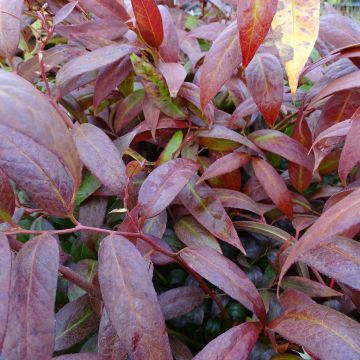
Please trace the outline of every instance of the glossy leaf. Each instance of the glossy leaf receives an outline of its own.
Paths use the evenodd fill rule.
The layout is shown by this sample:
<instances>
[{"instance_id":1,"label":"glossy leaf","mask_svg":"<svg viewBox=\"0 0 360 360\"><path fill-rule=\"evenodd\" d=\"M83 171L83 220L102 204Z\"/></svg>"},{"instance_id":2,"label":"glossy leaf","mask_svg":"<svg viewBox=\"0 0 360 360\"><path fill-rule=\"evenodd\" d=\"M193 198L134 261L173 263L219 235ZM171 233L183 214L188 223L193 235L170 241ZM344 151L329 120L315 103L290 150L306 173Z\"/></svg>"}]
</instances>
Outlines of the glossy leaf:
<instances>
[{"instance_id":1,"label":"glossy leaf","mask_svg":"<svg viewBox=\"0 0 360 360\"><path fill-rule=\"evenodd\" d=\"M110 320L116 331L121 343L123 351L128 353L132 359L160 359L169 360L172 356L166 332L165 324L157 298L148 271L146 262L133 244L123 237L119 236L109 236L102 241L99 253L99 279L104 302Z\"/></svg>"},{"instance_id":2,"label":"glossy leaf","mask_svg":"<svg viewBox=\"0 0 360 360\"><path fill-rule=\"evenodd\" d=\"M231 172L245 165L249 162L250 158L246 153L237 152L233 152L218 159L207 168L198 181L200 182L204 181L210 178L220 176Z\"/></svg>"},{"instance_id":3,"label":"glossy leaf","mask_svg":"<svg viewBox=\"0 0 360 360\"><path fill-rule=\"evenodd\" d=\"M145 1L141 0L131 0L136 21L140 34L147 44L153 47L159 47L163 40L163 27L162 18L159 10L155 1L153 0L149 0Z\"/></svg>"},{"instance_id":4,"label":"glossy leaf","mask_svg":"<svg viewBox=\"0 0 360 360\"><path fill-rule=\"evenodd\" d=\"M138 200L142 207L142 215L148 218L155 216L165 209L174 199L194 175L198 169L198 165L193 161L185 159L173 159L156 168L146 179L140 188Z\"/></svg>"},{"instance_id":5,"label":"glossy leaf","mask_svg":"<svg viewBox=\"0 0 360 360\"><path fill-rule=\"evenodd\" d=\"M236 69L240 64L242 60L240 49L239 36L236 24L235 22L229 25L217 38L213 44L209 52L206 54L200 80L200 88L201 108L205 110L205 107L220 90L224 84L231 76Z\"/></svg>"},{"instance_id":6,"label":"glossy leaf","mask_svg":"<svg viewBox=\"0 0 360 360\"><path fill-rule=\"evenodd\" d=\"M0 167L10 179L26 192L29 197L35 204L51 214L62 216L66 216L73 211L74 195L80 181L80 163L74 143L62 119L50 104L44 95L34 88L30 83L18 76L1 70L0 76ZM21 98L21 102L13 100Z\"/></svg>"},{"instance_id":7,"label":"glossy leaf","mask_svg":"<svg viewBox=\"0 0 360 360\"><path fill-rule=\"evenodd\" d=\"M15 197L13 189L9 180L4 172L0 169L0 222L6 222L10 220L15 210Z\"/></svg>"},{"instance_id":8,"label":"glossy leaf","mask_svg":"<svg viewBox=\"0 0 360 360\"><path fill-rule=\"evenodd\" d=\"M11 272L11 253L7 237L4 234L0 233L0 296L0 353L2 348L6 330L8 317L10 288Z\"/></svg>"},{"instance_id":9,"label":"glossy leaf","mask_svg":"<svg viewBox=\"0 0 360 360\"><path fill-rule=\"evenodd\" d=\"M117 149L110 139L105 133L95 126L91 124L84 124L75 127L72 132L75 143L82 161L89 170L107 187L116 194L120 194L123 192L126 180L125 166Z\"/></svg>"},{"instance_id":10,"label":"glossy leaf","mask_svg":"<svg viewBox=\"0 0 360 360\"><path fill-rule=\"evenodd\" d=\"M285 214L291 219L293 215L292 201L290 193L288 190L284 181L274 168L267 162L259 158L253 158L252 163L254 170L256 176L259 181L267 194L280 210Z\"/></svg>"},{"instance_id":11,"label":"glossy leaf","mask_svg":"<svg viewBox=\"0 0 360 360\"><path fill-rule=\"evenodd\" d=\"M187 286L179 287L167 291L163 293L158 296L158 300L164 316L165 320L169 320L188 313L198 306L203 302L204 294L200 288Z\"/></svg>"},{"instance_id":12,"label":"glossy leaf","mask_svg":"<svg viewBox=\"0 0 360 360\"><path fill-rule=\"evenodd\" d=\"M22 13L24 4L24 0L15 0L11 1L5 0L1 0L0 3L0 55L10 60L16 53L18 49L18 45L20 40L21 22Z\"/></svg>"},{"instance_id":13,"label":"glossy leaf","mask_svg":"<svg viewBox=\"0 0 360 360\"><path fill-rule=\"evenodd\" d=\"M52 237L48 235L43 235L33 239L25 244L17 255L14 265L14 277L12 281L9 306L10 304L7 330L2 351L3 357L9 360L30 359L45 359L50 358L53 352L55 338L54 334L55 326L55 317L54 312L55 298L57 283L57 276L59 261L59 249L56 240Z\"/></svg>"},{"instance_id":14,"label":"glossy leaf","mask_svg":"<svg viewBox=\"0 0 360 360\"><path fill-rule=\"evenodd\" d=\"M156 69L153 65L146 61L141 58L135 54L131 54L130 58L132 62L136 75L141 78L145 91L152 100L161 111L166 115L175 119L185 119L186 115L180 107L171 99L168 87L167 86L165 80L159 70Z\"/></svg>"},{"instance_id":15,"label":"glossy leaf","mask_svg":"<svg viewBox=\"0 0 360 360\"><path fill-rule=\"evenodd\" d=\"M248 278L242 270L236 265L225 257L209 247L188 247L180 251L180 256L189 266L203 277L216 286L221 289L231 297L238 301L247 308L255 313L258 318L263 322L265 318L265 309L261 297L253 283Z\"/></svg>"},{"instance_id":16,"label":"glossy leaf","mask_svg":"<svg viewBox=\"0 0 360 360\"><path fill-rule=\"evenodd\" d=\"M278 333L290 341L301 345L315 356L321 359L341 360L345 358L351 360L359 359L360 349L360 326L357 322L342 314L328 307L313 303L289 308L281 317L275 320L269 325L269 329Z\"/></svg>"},{"instance_id":17,"label":"glossy leaf","mask_svg":"<svg viewBox=\"0 0 360 360\"><path fill-rule=\"evenodd\" d=\"M253 58L257 50L268 34L272 21L277 9L278 0L267 0L263 1L259 0L244 0L246 1L239 0L237 8L237 22L239 30L239 34L241 47L241 51L243 56L243 66L246 68Z\"/></svg>"},{"instance_id":18,"label":"glossy leaf","mask_svg":"<svg viewBox=\"0 0 360 360\"><path fill-rule=\"evenodd\" d=\"M127 55L137 50L136 47L126 44L113 44L95 50L75 58L67 63L67 64L60 69L56 76L56 82L58 89L57 97L60 98L73 90L86 84L92 81L96 78L97 72L103 67L115 63Z\"/></svg>"},{"instance_id":19,"label":"glossy leaf","mask_svg":"<svg viewBox=\"0 0 360 360\"><path fill-rule=\"evenodd\" d=\"M216 193L206 184L198 184L199 178L197 175L192 177L192 178L181 191L178 196L182 203L194 218L212 234L218 238L234 246L244 253L246 253L242 245L230 218L229 217L220 202L216 197Z\"/></svg>"},{"instance_id":20,"label":"glossy leaf","mask_svg":"<svg viewBox=\"0 0 360 360\"><path fill-rule=\"evenodd\" d=\"M296 94L299 78L314 46L317 38L319 29L320 0L279 0L278 5L277 12L273 19L272 26L274 39L284 66L287 73L292 94Z\"/></svg>"},{"instance_id":21,"label":"glossy leaf","mask_svg":"<svg viewBox=\"0 0 360 360\"><path fill-rule=\"evenodd\" d=\"M272 127L279 113L283 100L284 87L283 82L283 73L281 65L277 58L274 55L266 53L260 53L255 56L245 70L247 84L250 92L259 110L262 114L268 124Z\"/></svg>"},{"instance_id":22,"label":"glossy leaf","mask_svg":"<svg viewBox=\"0 0 360 360\"><path fill-rule=\"evenodd\" d=\"M194 360L204 360L220 358L231 360L247 360L259 336L262 329L262 325L258 323L246 322L246 323L236 326L227 331L212 341L201 351L194 357Z\"/></svg>"},{"instance_id":23,"label":"glossy leaf","mask_svg":"<svg viewBox=\"0 0 360 360\"><path fill-rule=\"evenodd\" d=\"M67 304L57 312L55 319L56 319L55 338L55 351L62 351L70 348L84 339L93 331L98 327L98 319L91 306L87 295L85 295Z\"/></svg>"},{"instance_id":24,"label":"glossy leaf","mask_svg":"<svg viewBox=\"0 0 360 360\"><path fill-rule=\"evenodd\" d=\"M101 18L116 18L121 20L126 21L130 19L129 15L124 7L121 2L114 0L79 0L80 3L88 10L93 13L97 16Z\"/></svg>"},{"instance_id":25,"label":"glossy leaf","mask_svg":"<svg viewBox=\"0 0 360 360\"><path fill-rule=\"evenodd\" d=\"M206 228L201 225L191 216L186 216L181 219L174 225L174 229L177 236L181 242L188 246L208 246L221 253L222 253L221 247L216 239Z\"/></svg>"}]
</instances>

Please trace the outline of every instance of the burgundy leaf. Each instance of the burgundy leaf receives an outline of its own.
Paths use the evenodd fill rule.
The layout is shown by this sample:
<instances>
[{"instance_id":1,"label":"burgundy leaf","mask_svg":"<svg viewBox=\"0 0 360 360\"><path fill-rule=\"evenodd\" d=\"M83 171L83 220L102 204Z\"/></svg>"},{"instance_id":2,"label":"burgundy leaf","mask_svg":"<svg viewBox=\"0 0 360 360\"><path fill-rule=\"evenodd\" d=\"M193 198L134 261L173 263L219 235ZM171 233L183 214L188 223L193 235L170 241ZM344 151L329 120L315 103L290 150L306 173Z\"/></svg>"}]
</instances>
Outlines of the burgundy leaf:
<instances>
[{"instance_id":1,"label":"burgundy leaf","mask_svg":"<svg viewBox=\"0 0 360 360\"><path fill-rule=\"evenodd\" d=\"M212 234L222 240L234 246L245 253L245 251L234 227L231 220L220 202L216 197L216 194L213 189L206 184L197 184L200 178L196 175L189 181L179 194L179 198L183 204L194 218Z\"/></svg>"},{"instance_id":2,"label":"burgundy leaf","mask_svg":"<svg viewBox=\"0 0 360 360\"><path fill-rule=\"evenodd\" d=\"M263 302L259 293L254 285L240 268L227 258L216 251L208 247L188 247L180 251L181 259L185 261L189 266L207 280L222 290L231 297L239 302L254 313L262 323L265 319L265 310Z\"/></svg>"},{"instance_id":3,"label":"burgundy leaf","mask_svg":"<svg viewBox=\"0 0 360 360\"><path fill-rule=\"evenodd\" d=\"M160 109L156 107L156 106L151 100L148 96L149 95L145 94L142 105L142 107L145 119L145 123L149 126L153 139L156 140L155 137L156 130L160 115Z\"/></svg>"},{"instance_id":4,"label":"burgundy leaf","mask_svg":"<svg viewBox=\"0 0 360 360\"><path fill-rule=\"evenodd\" d=\"M262 114L269 125L273 126L278 115L282 104L284 91L283 78L283 71L280 62L274 55L267 53L260 53L255 56L245 71L247 84L250 92L259 110Z\"/></svg>"},{"instance_id":5,"label":"burgundy leaf","mask_svg":"<svg viewBox=\"0 0 360 360\"><path fill-rule=\"evenodd\" d=\"M233 22L217 37L210 50L205 57L200 80L201 102L201 108L205 110L205 107L218 92L224 84L231 76L240 64L242 60L240 49L239 36L236 24L236 22Z\"/></svg>"},{"instance_id":6,"label":"burgundy leaf","mask_svg":"<svg viewBox=\"0 0 360 360\"><path fill-rule=\"evenodd\" d=\"M105 306L109 315L110 320L116 331L123 350L127 352L133 360L148 359L167 360L171 359L171 352L164 322L159 303L148 272L147 264L133 244L123 237L119 236L108 236L102 241L99 253L99 280Z\"/></svg>"},{"instance_id":7,"label":"burgundy leaf","mask_svg":"<svg viewBox=\"0 0 360 360\"><path fill-rule=\"evenodd\" d=\"M169 337L171 349L175 360L191 360L193 359L193 355L188 347L176 337L175 336L171 336Z\"/></svg>"},{"instance_id":8,"label":"burgundy leaf","mask_svg":"<svg viewBox=\"0 0 360 360\"><path fill-rule=\"evenodd\" d=\"M345 358L349 360L355 360L359 358L360 354L360 325L355 321L344 315L339 312L325 306L319 305L315 304L307 304L291 307L281 316L268 325L269 329L279 334L289 340L302 346L315 357L322 359L342 360Z\"/></svg>"},{"instance_id":9,"label":"burgundy leaf","mask_svg":"<svg viewBox=\"0 0 360 360\"><path fill-rule=\"evenodd\" d=\"M313 170L313 159L308 156L308 151L305 146L299 143L299 142L280 132L275 130L259 130L252 133L249 137L257 146L264 150L269 151L276 154L281 156L290 161L300 165L311 171Z\"/></svg>"},{"instance_id":10,"label":"burgundy leaf","mask_svg":"<svg viewBox=\"0 0 360 360\"><path fill-rule=\"evenodd\" d=\"M226 27L226 25L222 23L218 22L202 25L193 29L186 35L189 37L198 38L207 40L212 41L214 41L218 36Z\"/></svg>"},{"instance_id":11,"label":"burgundy leaf","mask_svg":"<svg viewBox=\"0 0 360 360\"><path fill-rule=\"evenodd\" d=\"M130 19L129 15L126 10L122 3L116 0L79 0L80 3L88 10L93 13L97 16L101 18L109 18L111 19L116 18L121 20L126 21Z\"/></svg>"},{"instance_id":12,"label":"burgundy leaf","mask_svg":"<svg viewBox=\"0 0 360 360\"><path fill-rule=\"evenodd\" d=\"M194 175L198 169L198 165L193 161L185 159L173 159L156 168L146 179L140 188L138 201L142 206L142 214L147 218L153 217L165 209L174 199Z\"/></svg>"},{"instance_id":13,"label":"burgundy leaf","mask_svg":"<svg viewBox=\"0 0 360 360\"><path fill-rule=\"evenodd\" d=\"M21 20L24 4L24 0L0 0L0 22L1 26L0 31L0 55L10 60L16 53L18 49L18 45L20 40Z\"/></svg>"},{"instance_id":14,"label":"burgundy leaf","mask_svg":"<svg viewBox=\"0 0 360 360\"><path fill-rule=\"evenodd\" d=\"M252 349L257 341L263 326L259 323L251 322L247 322L234 327L219 336L212 341L200 352L194 357L194 360L224 359L231 360L244 360L248 359Z\"/></svg>"},{"instance_id":15,"label":"burgundy leaf","mask_svg":"<svg viewBox=\"0 0 360 360\"><path fill-rule=\"evenodd\" d=\"M92 308L87 295L85 295L67 304L56 313L55 344L54 351L62 351L70 348L84 339L96 329L98 325L98 319Z\"/></svg>"},{"instance_id":16,"label":"burgundy leaf","mask_svg":"<svg viewBox=\"0 0 360 360\"><path fill-rule=\"evenodd\" d=\"M182 86L187 75L187 73L183 65L176 63L169 63L159 62L159 69L164 77L170 93L170 97L176 97L181 87Z\"/></svg>"},{"instance_id":17,"label":"burgundy leaf","mask_svg":"<svg viewBox=\"0 0 360 360\"><path fill-rule=\"evenodd\" d=\"M53 18L53 24L54 26L57 25L67 18L78 4L78 1L71 1L65 5L57 12Z\"/></svg>"},{"instance_id":18,"label":"burgundy leaf","mask_svg":"<svg viewBox=\"0 0 360 360\"><path fill-rule=\"evenodd\" d=\"M248 154L239 152L233 152L218 159L207 168L198 181L200 182L204 181L210 178L220 176L231 172L245 165L249 162L250 158Z\"/></svg>"},{"instance_id":19,"label":"burgundy leaf","mask_svg":"<svg viewBox=\"0 0 360 360\"><path fill-rule=\"evenodd\" d=\"M10 220L11 220L13 213L14 215L15 207L15 197L13 189L9 180L5 173L0 169L0 222L6 222Z\"/></svg>"},{"instance_id":20,"label":"burgundy leaf","mask_svg":"<svg viewBox=\"0 0 360 360\"><path fill-rule=\"evenodd\" d=\"M154 0L149 0L145 1L141 0L131 0L136 21L138 28L142 38L144 39L146 43L153 47L158 47L162 44L164 35L163 30L163 26L161 14Z\"/></svg>"},{"instance_id":21,"label":"burgundy leaf","mask_svg":"<svg viewBox=\"0 0 360 360\"><path fill-rule=\"evenodd\" d=\"M67 355L63 355L52 358L52 360L101 360L101 359L97 353L87 353L83 352L85 353L71 354Z\"/></svg>"},{"instance_id":22,"label":"burgundy leaf","mask_svg":"<svg viewBox=\"0 0 360 360\"><path fill-rule=\"evenodd\" d=\"M162 20L164 36L159 51L161 58L165 63L178 63L179 59L180 50L176 27L173 20L172 16L167 7L160 5L159 8ZM175 71L172 75L176 75Z\"/></svg>"},{"instance_id":23,"label":"burgundy leaf","mask_svg":"<svg viewBox=\"0 0 360 360\"><path fill-rule=\"evenodd\" d=\"M174 229L177 236L185 245L190 246L209 246L222 254L222 250L217 240L206 228L201 225L191 216L185 216L174 225Z\"/></svg>"},{"instance_id":24,"label":"burgundy leaf","mask_svg":"<svg viewBox=\"0 0 360 360\"><path fill-rule=\"evenodd\" d=\"M48 235L42 235L26 243L19 252L14 263L14 277L11 284L10 305L7 330L4 342L2 354L7 360L32 359L46 359L50 358L53 352L55 338L54 334L55 326L55 320L54 309L57 284L57 277L59 262L59 250L57 242L54 238Z\"/></svg>"},{"instance_id":25,"label":"burgundy leaf","mask_svg":"<svg viewBox=\"0 0 360 360\"><path fill-rule=\"evenodd\" d=\"M304 293L310 297L325 297L342 296L343 294L327 286L317 282L311 280L304 277L294 276L289 276L284 278L281 284L282 288L290 290L298 290Z\"/></svg>"},{"instance_id":26,"label":"burgundy leaf","mask_svg":"<svg viewBox=\"0 0 360 360\"><path fill-rule=\"evenodd\" d=\"M253 158L252 163L254 170L256 176L259 181L267 194L280 210L285 214L292 220L293 215L292 198L283 179L271 165L265 161L259 158Z\"/></svg>"},{"instance_id":27,"label":"burgundy leaf","mask_svg":"<svg viewBox=\"0 0 360 360\"><path fill-rule=\"evenodd\" d=\"M243 56L243 66L247 67L261 44L264 40L269 31L272 21L277 9L278 0L266 0L262 1L254 0L239 0L237 4L237 22L239 30L241 49Z\"/></svg>"},{"instance_id":28,"label":"burgundy leaf","mask_svg":"<svg viewBox=\"0 0 360 360\"><path fill-rule=\"evenodd\" d=\"M11 253L7 237L4 234L0 233L0 289L0 354L2 348L6 330L8 317L9 305L10 279L11 277Z\"/></svg>"},{"instance_id":29,"label":"burgundy leaf","mask_svg":"<svg viewBox=\"0 0 360 360\"><path fill-rule=\"evenodd\" d=\"M69 132L61 118L43 95L24 79L12 73L0 71L0 167L19 187L25 191L33 203L50 213L61 216L66 216L73 211L74 195L80 182L80 163L76 148ZM15 100L21 98L21 102Z\"/></svg>"},{"instance_id":30,"label":"burgundy leaf","mask_svg":"<svg viewBox=\"0 0 360 360\"><path fill-rule=\"evenodd\" d=\"M169 320L188 313L198 306L203 302L204 294L200 288L187 286L183 286L169 290L165 292L158 296L158 300L165 319L165 320Z\"/></svg>"},{"instance_id":31,"label":"burgundy leaf","mask_svg":"<svg viewBox=\"0 0 360 360\"><path fill-rule=\"evenodd\" d=\"M60 98L75 89L84 85L89 82L93 81L96 77L98 70L105 66L109 65L118 61L127 55L137 50L136 47L128 44L113 44L95 50L75 58L62 67L57 74L56 78L56 82L58 89L57 97Z\"/></svg>"},{"instance_id":32,"label":"burgundy leaf","mask_svg":"<svg viewBox=\"0 0 360 360\"><path fill-rule=\"evenodd\" d=\"M89 170L107 187L116 194L120 195L123 193L126 180L126 175L125 166L117 149L110 139L102 130L91 124L82 124L74 128L72 132L75 143L82 161Z\"/></svg>"}]
</instances>

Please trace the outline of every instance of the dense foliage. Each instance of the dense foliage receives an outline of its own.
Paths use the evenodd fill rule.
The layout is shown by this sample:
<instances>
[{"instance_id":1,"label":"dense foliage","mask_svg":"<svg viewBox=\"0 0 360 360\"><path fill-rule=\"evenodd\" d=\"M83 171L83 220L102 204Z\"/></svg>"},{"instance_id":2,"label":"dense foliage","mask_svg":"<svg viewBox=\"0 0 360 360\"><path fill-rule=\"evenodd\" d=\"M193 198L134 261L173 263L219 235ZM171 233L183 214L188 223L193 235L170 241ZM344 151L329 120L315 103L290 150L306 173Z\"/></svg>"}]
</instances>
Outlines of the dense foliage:
<instances>
[{"instance_id":1,"label":"dense foliage","mask_svg":"<svg viewBox=\"0 0 360 360\"><path fill-rule=\"evenodd\" d=\"M360 172L360 26L328 5L320 9L320 0L183 0L177 1L131 0L131 5L120 0L27 0L0 0L0 303L0 359L9 360L126 360L242 360L290 360L295 359L360 360L360 243Z\"/></svg>"}]
</instances>

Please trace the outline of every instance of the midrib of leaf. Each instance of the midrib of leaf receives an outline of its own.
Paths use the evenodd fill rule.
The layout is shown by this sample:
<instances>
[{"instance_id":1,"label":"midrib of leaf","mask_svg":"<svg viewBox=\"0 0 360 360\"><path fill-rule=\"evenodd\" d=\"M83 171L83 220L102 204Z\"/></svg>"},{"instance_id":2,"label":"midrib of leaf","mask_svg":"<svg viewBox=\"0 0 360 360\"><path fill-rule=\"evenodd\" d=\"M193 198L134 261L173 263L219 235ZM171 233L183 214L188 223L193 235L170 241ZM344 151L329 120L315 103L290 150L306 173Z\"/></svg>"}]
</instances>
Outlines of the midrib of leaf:
<instances>
[{"instance_id":1,"label":"midrib of leaf","mask_svg":"<svg viewBox=\"0 0 360 360\"><path fill-rule=\"evenodd\" d=\"M144 10L147 21L151 29L152 34L156 43L157 43L156 31L155 33L152 22L149 16L148 10L147 9L145 5L143 0L139 0L141 3L143 10ZM149 3L149 0L145 0L148 1ZM154 6L156 6L155 4Z\"/></svg>"}]
</instances>

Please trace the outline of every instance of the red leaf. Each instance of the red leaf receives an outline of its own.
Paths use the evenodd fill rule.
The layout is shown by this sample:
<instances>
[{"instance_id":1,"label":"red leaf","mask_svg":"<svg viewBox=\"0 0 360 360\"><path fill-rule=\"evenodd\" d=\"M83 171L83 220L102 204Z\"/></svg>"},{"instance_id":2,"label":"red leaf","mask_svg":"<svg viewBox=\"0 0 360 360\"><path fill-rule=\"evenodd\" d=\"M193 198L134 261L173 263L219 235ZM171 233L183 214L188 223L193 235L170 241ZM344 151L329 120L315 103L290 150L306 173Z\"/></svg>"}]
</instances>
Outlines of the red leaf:
<instances>
[{"instance_id":1,"label":"red leaf","mask_svg":"<svg viewBox=\"0 0 360 360\"><path fill-rule=\"evenodd\" d=\"M283 83L283 71L280 62L274 55L266 53L262 53L256 55L245 70L246 80L251 94L255 102L266 121L272 128L278 115L283 101L284 86Z\"/></svg>"},{"instance_id":2,"label":"red leaf","mask_svg":"<svg viewBox=\"0 0 360 360\"><path fill-rule=\"evenodd\" d=\"M205 109L206 106L215 96L224 84L231 76L240 64L242 59L240 50L239 37L236 24L234 21L217 37L210 50L205 57L204 63L201 74L200 83L200 88L201 108Z\"/></svg>"},{"instance_id":3,"label":"red leaf","mask_svg":"<svg viewBox=\"0 0 360 360\"><path fill-rule=\"evenodd\" d=\"M239 30L241 49L243 56L243 66L246 68L254 56L257 50L268 34L272 21L277 9L278 0L238 0L237 13L237 22Z\"/></svg>"},{"instance_id":4,"label":"red leaf","mask_svg":"<svg viewBox=\"0 0 360 360\"><path fill-rule=\"evenodd\" d=\"M145 94L142 105L142 107L145 119L145 122L148 126L151 132L153 139L156 140L155 135L160 114L160 109L156 107L156 106L152 101L147 94Z\"/></svg>"},{"instance_id":5,"label":"red leaf","mask_svg":"<svg viewBox=\"0 0 360 360\"><path fill-rule=\"evenodd\" d=\"M199 183L208 179L214 177L220 176L231 172L245 165L249 162L250 158L248 154L239 152L233 152L218 159L207 168L199 180Z\"/></svg>"},{"instance_id":6,"label":"red leaf","mask_svg":"<svg viewBox=\"0 0 360 360\"><path fill-rule=\"evenodd\" d=\"M12 187L7 176L6 175L0 168L0 222L5 222L10 221L15 210L15 195Z\"/></svg>"},{"instance_id":7,"label":"red leaf","mask_svg":"<svg viewBox=\"0 0 360 360\"><path fill-rule=\"evenodd\" d=\"M199 178L196 174L186 185L178 195L179 198L183 204L194 218L211 233L223 241L228 243L245 253L245 251L242 245L230 218L218 199L216 197L216 192L206 184L197 184Z\"/></svg>"},{"instance_id":8,"label":"red leaf","mask_svg":"<svg viewBox=\"0 0 360 360\"><path fill-rule=\"evenodd\" d=\"M141 35L147 44L153 47L160 47L163 41L163 26L161 14L154 0L131 0L132 5L138 28Z\"/></svg>"},{"instance_id":9,"label":"red leaf","mask_svg":"<svg viewBox=\"0 0 360 360\"><path fill-rule=\"evenodd\" d=\"M182 286L167 291L158 296L158 300L165 319L165 320L169 320L188 313L198 306L203 302L204 297L204 293L199 287Z\"/></svg>"},{"instance_id":10,"label":"red leaf","mask_svg":"<svg viewBox=\"0 0 360 360\"><path fill-rule=\"evenodd\" d=\"M260 321L265 321L266 314L263 302L259 293L254 285L240 268L227 258L216 251L208 247L188 247L180 251L181 258L194 270L207 280L222 290L234 299L256 314Z\"/></svg>"},{"instance_id":11,"label":"red leaf","mask_svg":"<svg viewBox=\"0 0 360 360\"><path fill-rule=\"evenodd\" d=\"M55 337L55 318L54 311L58 269L59 263L59 250L57 242L54 238L48 235L42 235L26 243L19 252L14 263L14 277L12 280L9 308L9 314L7 330L4 342L2 356L8 360L31 359L46 359L50 358L53 352Z\"/></svg>"},{"instance_id":12,"label":"red leaf","mask_svg":"<svg viewBox=\"0 0 360 360\"><path fill-rule=\"evenodd\" d=\"M360 108L353 115L351 119L351 126L348 134L346 137L345 143L340 157L339 166L339 175L345 187L347 176L355 165L357 165L360 160L359 142L360 134Z\"/></svg>"},{"instance_id":13,"label":"red leaf","mask_svg":"<svg viewBox=\"0 0 360 360\"><path fill-rule=\"evenodd\" d=\"M253 158L252 163L256 176L259 181L267 194L280 210L292 220L293 215L292 198L283 179L272 166L265 161L259 158Z\"/></svg>"},{"instance_id":14,"label":"red leaf","mask_svg":"<svg viewBox=\"0 0 360 360\"><path fill-rule=\"evenodd\" d=\"M134 360L168 360L172 358L164 320L148 270L148 265L133 244L125 238L120 236L109 236L102 240L99 252L99 281L105 306L112 324L116 331L123 350Z\"/></svg>"},{"instance_id":15,"label":"red leaf","mask_svg":"<svg viewBox=\"0 0 360 360\"><path fill-rule=\"evenodd\" d=\"M0 35L0 55L10 60L16 53L18 49L18 45L20 40L21 24L21 20L24 4L24 0L0 0L0 22L1 26Z\"/></svg>"},{"instance_id":16,"label":"red leaf","mask_svg":"<svg viewBox=\"0 0 360 360\"><path fill-rule=\"evenodd\" d=\"M91 124L82 124L74 128L72 132L75 143L82 161L91 172L108 188L117 195L119 195L123 193L126 181L126 177L125 166L119 152L108 136L99 128Z\"/></svg>"},{"instance_id":17,"label":"red leaf","mask_svg":"<svg viewBox=\"0 0 360 360\"><path fill-rule=\"evenodd\" d=\"M2 348L6 330L8 317L9 305L10 279L11 275L11 254L7 238L4 234L0 233L0 289L0 354Z\"/></svg>"},{"instance_id":18,"label":"red leaf","mask_svg":"<svg viewBox=\"0 0 360 360\"><path fill-rule=\"evenodd\" d=\"M201 351L195 356L193 360L225 359L228 360L246 360L248 359L252 349L257 341L262 329L262 325L254 322L247 322L234 327L224 333L213 340Z\"/></svg>"},{"instance_id":19,"label":"red leaf","mask_svg":"<svg viewBox=\"0 0 360 360\"><path fill-rule=\"evenodd\" d=\"M194 175L198 169L198 165L193 161L185 159L173 159L156 168L146 179L140 188L138 201L142 206L142 215L148 218L155 216L165 209L174 199Z\"/></svg>"},{"instance_id":20,"label":"red leaf","mask_svg":"<svg viewBox=\"0 0 360 360\"><path fill-rule=\"evenodd\" d=\"M300 165L312 172L314 166L312 158L308 156L308 151L305 146L299 143L299 142L280 132L275 130L259 130L252 133L249 137L254 143L262 149L276 154L281 156L290 161Z\"/></svg>"},{"instance_id":21,"label":"red leaf","mask_svg":"<svg viewBox=\"0 0 360 360\"><path fill-rule=\"evenodd\" d=\"M337 311L325 306L319 305L315 304L307 304L291 307L279 318L270 323L268 328L284 337L288 340L302 346L315 357L322 359L341 360L345 359L350 360L357 360L360 356L360 325L355 321Z\"/></svg>"}]
</instances>

